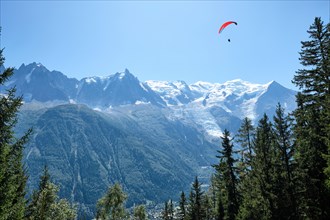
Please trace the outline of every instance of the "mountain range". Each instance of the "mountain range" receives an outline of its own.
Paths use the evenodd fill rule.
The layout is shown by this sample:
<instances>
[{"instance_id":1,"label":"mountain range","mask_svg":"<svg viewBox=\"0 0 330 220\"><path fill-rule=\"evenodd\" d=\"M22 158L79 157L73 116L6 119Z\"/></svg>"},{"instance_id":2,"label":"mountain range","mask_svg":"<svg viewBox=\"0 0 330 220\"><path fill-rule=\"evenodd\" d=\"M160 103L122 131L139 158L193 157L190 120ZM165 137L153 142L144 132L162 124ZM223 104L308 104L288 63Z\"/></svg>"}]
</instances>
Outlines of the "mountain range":
<instances>
[{"instance_id":1,"label":"mountain range","mask_svg":"<svg viewBox=\"0 0 330 220\"><path fill-rule=\"evenodd\" d=\"M265 113L270 116L274 114L278 102L289 112L295 109L295 91L286 88L274 81L264 84L255 84L238 79L222 83L197 82L189 85L182 81L169 82L165 81L151 81L141 82L127 70L104 77L88 77L80 80L68 77L59 71L50 71L41 64L32 63L28 65L22 64L0 92L1 93L12 86L16 86L17 95L23 95L24 104L19 114L19 123L15 131L19 137L27 128L33 127L34 132L28 145L25 150L25 159L30 176L28 184L30 189L36 188L42 167L47 164L56 183L60 185L60 194L74 202L79 204L80 211L89 216L94 215L96 200L100 198L110 184L120 182L129 195L128 204L162 202L170 198L176 199L181 190L188 190L193 179L197 174L206 185L212 169L211 165L217 162L216 156L222 131L227 128L234 136L244 117L249 117L256 124L259 118Z\"/></svg>"}]
</instances>

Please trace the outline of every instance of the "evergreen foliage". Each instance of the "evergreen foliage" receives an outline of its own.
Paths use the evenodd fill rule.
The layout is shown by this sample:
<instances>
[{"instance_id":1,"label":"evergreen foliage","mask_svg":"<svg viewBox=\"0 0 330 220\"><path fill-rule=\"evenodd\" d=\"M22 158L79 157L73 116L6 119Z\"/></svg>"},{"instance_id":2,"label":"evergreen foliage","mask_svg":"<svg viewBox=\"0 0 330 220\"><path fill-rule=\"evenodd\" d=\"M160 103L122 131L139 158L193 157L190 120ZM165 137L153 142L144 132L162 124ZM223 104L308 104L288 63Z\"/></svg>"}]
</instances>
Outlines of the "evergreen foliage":
<instances>
[{"instance_id":1,"label":"evergreen foliage","mask_svg":"<svg viewBox=\"0 0 330 220\"><path fill-rule=\"evenodd\" d=\"M184 191L182 191L180 195L179 207L179 211L178 216L179 220L185 220L187 217L186 207L187 203L186 198Z\"/></svg>"},{"instance_id":2,"label":"evergreen foliage","mask_svg":"<svg viewBox=\"0 0 330 220\"><path fill-rule=\"evenodd\" d=\"M124 204L127 198L127 195L123 192L121 187L119 183L115 183L111 188L110 186L107 192L102 198L98 200L97 207L97 214L96 219L105 220L117 220L126 219L128 215L126 210L125 209Z\"/></svg>"},{"instance_id":3,"label":"evergreen foliage","mask_svg":"<svg viewBox=\"0 0 330 220\"><path fill-rule=\"evenodd\" d=\"M296 192L294 178L294 162L293 155L294 149L293 140L293 136L291 124L292 119L288 116L285 116L284 110L279 103L276 109L276 113L274 117L274 131L275 145L276 149L275 150L279 151L277 159L278 163L274 165L277 166L277 184L279 188L277 195L279 200L278 205L278 217L287 219L291 218L296 219L297 215Z\"/></svg>"},{"instance_id":4,"label":"evergreen foliage","mask_svg":"<svg viewBox=\"0 0 330 220\"><path fill-rule=\"evenodd\" d=\"M169 210L168 203L167 200L164 204L164 209L162 213L162 219L165 220L169 220Z\"/></svg>"},{"instance_id":5,"label":"evergreen foliage","mask_svg":"<svg viewBox=\"0 0 330 220\"><path fill-rule=\"evenodd\" d=\"M255 133L255 130L252 124L252 120L246 117L247 118L244 118L240 128L239 127L238 133L236 136L237 140L236 141L240 144L242 153L241 154L241 159L243 163L248 164L252 156L252 141L254 137Z\"/></svg>"},{"instance_id":6,"label":"evergreen foliage","mask_svg":"<svg viewBox=\"0 0 330 220\"><path fill-rule=\"evenodd\" d=\"M25 195L26 194L25 189L27 178L26 171L22 162L24 145L27 143L29 135L31 134L31 129L26 132L22 138L15 138L13 129L17 123L17 114L22 104L22 97L16 97L15 94L16 90L14 86L13 88L9 89L6 94L0 94L0 219L23 219L26 204ZM0 86L3 86L6 81L13 75L13 68L6 68L0 75ZM0 67L2 67L5 59L2 54L4 49L0 49Z\"/></svg>"},{"instance_id":7,"label":"evergreen foliage","mask_svg":"<svg viewBox=\"0 0 330 220\"><path fill-rule=\"evenodd\" d=\"M33 192L31 201L28 205L26 210L26 214L25 218L29 220L59 220L63 219L70 220L70 219L74 220L77 216L76 209L70 205L70 203L65 199L59 199L57 194L59 190L59 187L52 183L50 179L50 174L49 174L47 166L45 166L43 172L42 176L40 178L39 189Z\"/></svg>"},{"instance_id":8,"label":"evergreen foliage","mask_svg":"<svg viewBox=\"0 0 330 220\"><path fill-rule=\"evenodd\" d=\"M223 200L221 192L221 189L219 193L218 191L218 199L217 203L215 219L218 220L223 220L225 217L225 213L224 206L222 200Z\"/></svg>"},{"instance_id":9,"label":"evergreen foliage","mask_svg":"<svg viewBox=\"0 0 330 220\"><path fill-rule=\"evenodd\" d=\"M307 32L310 36L310 40L301 42L302 46L300 54L300 60L304 68L297 71L293 81L302 91L297 96L297 103L298 107L294 113L296 123L294 127L295 141L296 149L295 158L298 168L297 173L298 181L297 185L298 189L298 205L299 215L307 218L320 219L330 215L330 207L328 203L330 200L329 188L326 187L326 181L329 181L329 127L330 121L329 114L330 108L329 104L330 88L330 67L329 63L330 39L330 24L324 25L320 18L317 17Z\"/></svg>"},{"instance_id":10,"label":"evergreen foliage","mask_svg":"<svg viewBox=\"0 0 330 220\"><path fill-rule=\"evenodd\" d=\"M256 135L253 141L253 150L256 154L252 157L251 164L252 170L249 172L248 177L244 179L245 181L244 186L247 187L244 191L243 196L243 202L240 215L243 219L254 218L268 219L273 218L276 213L276 205L277 207L276 198L277 196L276 191L276 169L275 165L277 152L274 146L274 137L272 129L272 125L269 121L268 116L264 115L260 121L256 130Z\"/></svg>"},{"instance_id":11,"label":"evergreen foliage","mask_svg":"<svg viewBox=\"0 0 330 220\"><path fill-rule=\"evenodd\" d=\"M144 205L139 205L135 207L133 212L134 220L147 220L147 215L146 210Z\"/></svg>"},{"instance_id":12,"label":"evergreen foliage","mask_svg":"<svg viewBox=\"0 0 330 220\"><path fill-rule=\"evenodd\" d=\"M174 219L174 207L172 199L170 199L170 201L168 203L168 214L169 218L167 219L172 220Z\"/></svg>"},{"instance_id":13,"label":"evergreen foliage","mask_svg":"<svg viewBox=\"0 0 330 220\"><path fill-rule=\"evenodd\" d=\"M239 195L237 189L238 180L237 177L237 167L235 166L236 160L234 159L233 146L230 139L230 134L228 130L225 130L223 133L221 150L216 151L221 155L217 155L217 158L219 158L219 164L215 165L214 166L216 170L216 175L219 179L218 178L220 189L223 185L224 189L224 197L226 202L225 209L225 214L226 212L225 218L230 220L234 219L238 212L239 206Z\"/></svg>"},{"instance_id":14,"label":"evergreen foliage","mask_svg":"<svg viewBox=\"0 0 330 220\"><path fill-rule=\"evenodd\" d=\"M203 204L202 198L203 200L203 192L201 189L201 184L200 184L197 176L196 176L191 189L189 199L189 208L188 215L190 220L202 220L204 217L205 211L204 213L202 202Z\"/></svg>"}]
</instances>

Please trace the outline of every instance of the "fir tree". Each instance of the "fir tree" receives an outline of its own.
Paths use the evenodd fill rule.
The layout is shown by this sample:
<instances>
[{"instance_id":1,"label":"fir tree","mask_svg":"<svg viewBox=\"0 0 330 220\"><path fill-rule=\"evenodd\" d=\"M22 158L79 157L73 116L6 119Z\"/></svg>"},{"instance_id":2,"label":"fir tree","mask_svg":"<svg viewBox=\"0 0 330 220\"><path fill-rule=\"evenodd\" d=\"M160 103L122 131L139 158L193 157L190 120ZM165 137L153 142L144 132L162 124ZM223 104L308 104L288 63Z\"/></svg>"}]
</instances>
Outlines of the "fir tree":
<instances>
[{"instance_id":1,"label":"fir tree","mask_svg":"<svg viewBox=\"0 0 330 220\"><path fill-rule=\"evenodd\" d=\"M6 94L0 94L0 219L22 219L24 216L26 202L25 197L25 189L27 178L26 172L22 162L24 145L27 143L31 130L28 130L23 137L17 139L14 135L14 128L17 123L17 113L22 104L22 97L16 97L15 94L16 90L15 87L9 89ZM0 86L4 85L13 74L13 68L7 68L0 75ZM5 60L2 54L4 50L0 49L0 67L3 67L4 61Z\"/></svg>"},{"instance_id":2,"label":"fir tree","mask_svg":"<svg viewBox=\"0 0 330 220\"><path fill-rule=\"evenodd\" d=\"M203 219L210 220L208 219L213 219L214 214L213 213L212 204L211 200L207 194L206 193L203 197L202 202L202 209L204 213Z\"/></svg>"},{"instance_id":3,"label":"fir tree","mask_svg":"<svg viewBox=\"0 0 330 220\"><path fill-rule=\"evenodd\" d=\"M237 141L240 145L242 149L242 160L246 163L248 163L251 158L252 153L252 142L254 135L255 130L252 124L252 123L251 119L247 118L244 118L241 126L238 131L237 137Z\"/></svg>"},{"instance_id":4,"label":"fir tree","mask_svg":"<svg viewBox=\"0 0 330 220\"><path fill-rule=\"evenodd\" d=\"M180 195L179 208L178 218L181 220L185 220L187 215L186 214L186 207L187 203L185 193L182 191Z\"/></svg>"},{"instance_id":5,"label":"fir tree","mask_svg":"<svg viewBox=\"0 0 330 220\"><path fill-rule=\"evenodd\" d=\"M189 219L194 220L202 220L204 216L204 211L202 205L203 192L202 192L201 188L201 184L200 184L197 176L196 176L190 192L189 201L189 209L188 216L189 214Z\"/></svg>"},{"instance_id":6,"label":"fir tree","mask_svg":"<svg viewBox=\"0 0 330 220\"><path fill-rule=\"evenodd\" d=\"M172 199L170 199L168 203L168 208L169 220L173 220L174 218L174 207Z\"/></svg>"},{"instance_id":7,"label":"fir tree","mask_svg":"<svg viewBox=\"0 0 330 220\"><path fill-rule=\"evenodd\" d=\"M275 144L279 151L278 157L277 159L278 163L273 164L277 167L277 184L279 189L277 194L278 200L279 209L278 214L279 218L286 219L292 218L295 219L297 218L297 207L295 195L296 194L295 185L293 177L294 169L293 154L294 150L293 139L293 135L291 129L291 120L289 116L285 116L284 109L278 104L274 118L274 126Z\"/></svg>"},{"instance_id":8,"label":"fir tree","mask_svg":"<svg viewBox=\"0 0 330 220\"><path fill-rule=\"evenodd\" d=\"M28 205L26 210L26 214L25 218L29 220L59 220L63 219L72 220L76 218L77 213L75 208L70 205L66 199L59 199L58 196L59 187L52 183L50 179L50 174L46 165L43 170L43 173L40 178L39 185L39 189L33 192L31 201Z\"/></svg>"},{"instance_id":9,"label":"fir tree","mask_svg":"<svg viewBox=\"0 0 330 220\"><path fill-rule=\"evenodd\" d=\"M167 200L164 204L164 209L162 213L162 219L165 220L169 220L169 210L168 203Z\"/></svg>"},{"instance_id":10,"label":"fir tree","mask_svg":"<svg viewBox=\"0 0 330 220\"><path fill-rule=\"evenodd\" d=\"M215 218L217 220L223 220L225 217L225 212L223 203L222 199L223 200L222 194L221 193L221 189L218 193L217 208Z\"/></svg>"},{"instance_id":11,"label":"fir tree","mask_svg":"<svg viewBox=\"0 0 330 220\"><path fill-rule=\"evenodd\" d=\"M223 131L223 137L221 137L222 141L222 149L217 151L220 155L217 156L220 160L218 165L214 165L217 173L218 173L219 181L222 182L225 188L226 202L226 215L228 219L233 220L238 212L239 206L239 197L237 189L238 180L237 179L237 169L234 164L236 161L233 154L233 145L230 139L230 134L228 130Z\"/></svg>"},{"instance_id":12,"label":"fir tree","mask_svg":"<svg viewBox=\"0 0 330 220\"><path fill-rule=\"evenodd\" d=\"M302 46L300 54L300 59L301 63L305 68L299 69L294 77L293 82L302 90L297 96L297 103L298 107L294 113L296 123L294 129L296 150L295 157L298 167L297 177L299 181L298 184L299 214L305 218L324 218L329 217L330 209L328 202L330 198L329 190L326 186L326 181L330 178L325 175L330 164L329 147L329 127L330 121L329 114L330 108L329 104L330 88L330 63L329 59L330 45L330 24L324 25L320 18L315 18L314 22L307 31L310 36L310 40L301 42ZM328 165L326 160L328 158Z\"/></svg>"},{"instance_id":13,"label":"fir tree","mask_svg":"<svg viewBox=\"0 0 330 220\"><path fill-rule=\"evenodd\" d=\"M146 210L144 205L139 205L135 207L133 212L134 218L134 220L147 220L147 215Z\"/></svg>"},{"instance_id":14,"label":"fir tree","mask_svg":"<svg viewBox=\"0 0 330 220\"><path fill-rule=\"evenodd\" d=\"M274 137L271 124L266 114L265 114L259 122L253 142L253 150L255 154L251 161L251 170L248 175L244 180L242 184L243 201L240 210L239 219L270 219L275 218L277 204L276 195L277 191L275 189L276 176L275 165L275 159L277 158L274 143Z\"/></svg>"},{"instance_id":15,"label":"fir tree","mask_svg":"<svg viewBox=\"0 0 330 220\"><path fill-rule=\"evenodd\" d=\"M97 214L96 219L107 220L117 220L126 219L127 217L127 213L124 206L127 196L122 190L121 185L117 183L110 187L109 188L107 192L102 198L98 200L97 207Z\"/></svg>"}]
</instances>

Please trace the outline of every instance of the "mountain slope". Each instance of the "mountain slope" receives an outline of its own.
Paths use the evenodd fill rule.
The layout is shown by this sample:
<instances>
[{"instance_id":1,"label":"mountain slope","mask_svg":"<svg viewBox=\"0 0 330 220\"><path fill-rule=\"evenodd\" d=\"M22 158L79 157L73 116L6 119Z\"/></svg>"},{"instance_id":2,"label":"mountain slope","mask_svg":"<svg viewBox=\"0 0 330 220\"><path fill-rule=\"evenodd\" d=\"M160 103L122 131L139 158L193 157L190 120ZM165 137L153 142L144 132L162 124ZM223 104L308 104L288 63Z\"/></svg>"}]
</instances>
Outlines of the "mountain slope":
<instances>
[{"instance_id":1,"label":"mountain slope","mask_svg":"<svg viewBox=\"0 0 330 220\"><path fill-rule=\"evenodd\" d=\"M81 210L90 214L95 211L95 204L111 183L120 182L129 195L129 206L134 203L141 203L147 200L161 202L171 197L175 197L180 191L189 187L192 177L196 175L202 167L210 166L210 161L204 158L210 158L215 150L213 145L205 141L195 128L185 125L178 121L168 120L164 115L161 108L149 106L138 106L134 109L123 108L111 111L106 114L94 111L82 105L62 105L52 108L35 111L36 122L29 122L34 128L33 138L25 150L26 160L30 176L29 181L30 188L36 188L39 174L43 166L47 164L52 175L61 188L60 194L74 202L79 202ZM22 111L21 116L21 122L28 121L25 117L29 117L33 111ZM25 123L20 123L19 127L28 127Z\"/></svg>"}]
</instances>

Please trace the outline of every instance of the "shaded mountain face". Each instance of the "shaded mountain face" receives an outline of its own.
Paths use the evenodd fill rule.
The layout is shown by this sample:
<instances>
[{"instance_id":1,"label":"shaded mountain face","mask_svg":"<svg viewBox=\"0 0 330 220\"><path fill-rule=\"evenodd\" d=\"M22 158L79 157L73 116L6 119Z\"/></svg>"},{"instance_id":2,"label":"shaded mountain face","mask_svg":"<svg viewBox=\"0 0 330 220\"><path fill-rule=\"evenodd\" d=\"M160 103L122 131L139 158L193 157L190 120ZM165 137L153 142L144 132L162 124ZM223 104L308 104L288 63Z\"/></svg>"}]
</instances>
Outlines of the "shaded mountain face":
<instances>
[{"instance_id":1,"label":"shaded mountain face","mask_svg":"<svg viewBox=\"0 0 330 220\"><path fill-rule=\"evenodd\" d=\"M29 172L29 189L37 188L40 173L44 165L47 164L53 179L61 186L60 195L80 205L80 209L92 216L98 199L104 194L108 186L119 181L129 195L128 203L129 207L135 203L143 203L147 201L163 202L170 197L175 198L181 190L188 190L193 177L200 174L201 168L209 167L211 163L215 163L215 159L210 159L217 148L205 140L201 134L192 126L187 126L179 121L169 120L166 116L166 112L160 108L151 106L136 106L132 108L119 108L105 114L90 109L85 106L68 104L45 109L32 110L25 108L20 114L20 123L18 128L34 127L34 135L25 150L25 159ZM205 179L209 176L204 173ZM34 120L30 120L32 114Z\"/></svg>"},{"instance_id":2,"label":"shaded mountain face","mask_svg":"<svg viewBox=\"0 0 330 220\"><path fill-rule=\"evenodd\" d=\"M18 95L23 95L25 101L30 101L34 100L42 102L57 100L65 101L69 101L70 97L74 96L74 88L78 81L75 79L70 79L60 72L56 71L50 71L45 67L41 64L33 63L32 64L26 65L22 64L20 68L14 71L14 75L10 80L10 82L5 86L10 87L14 84L16 86Z\"/></svg>"},{"instance_id":3,"label":"shaded mountain face","mask_svg":"<svg viewBox=\"0 0 330 220\"><path fill-rule=\"evenodd\" d=\"M234 136L244 117L250 117L255 123L265 113L273 115L278 102L289 111L295 108L295 92L284 87L274 81L267 84L254 84L240 80L233 80L221 84L217 83L199 82L189 85L182 81L171 82L159 81L141 82L127 70L105 77L90 77L79 80L70 78L57 71L50 71L40 64L32 63L15 70L15 74L0 92L15 85L18 95L24 95L25 103L20 113L20 120L15 132L19 136L30 127L34 127L34 135L25 150L25 159L30 177L28 184L30 190L37 188L40 172L46 163L55 182L61 186L60 194L78 204L80 210L92 218L95 209L95 204L111 183L120 182L129 195L128 206L149 201L160 203L170 198L176 199L181 190L189 190L192 181L197 174L203 183L208 183L209 175L212 171L211 165L216 163L216 151L220 145L220 137L223 130L228 129Z\"/></svg>"},{"instance_id":4,"label":"shaded mountain face","mask_svg":"<svg viewBox=\"0 0 330 220\"><path fill-rule=\"evenodd\" d=\"M143 103L149 103L157 106L161 106L165 105L162 99L156 94L152 91L150 87L142 83L126 69L124 73L117 73L108 77L91 77L82 79L79 83L77 89L76 101L79 103L83 103L88 105L97 107L106 108L111 106L115 106L128 104Z\"/></svg>"},{"instance_id":5,"label":"shaded mountain face","mask_svg":"<svg viewBox=\"0 0 330 220\"><path fill-rule=\"evenodd\" d=\"M161 98L145 84L141 82L127 70L121 73L117 73L106 77L90 77L80 80L69 78L60 72L56 71L50 71L41 64L33 63L28 65L21 65L20 69L15 69L13 76L4 89L11 87L12 85L16 85L18 95L23 95L25 102L37 101L42 102L60 101L86 104L91 107L108 108L108 107L128 104L143 103L148 103L159 106L164 106L165 104Z\"/></svg>"}]
</instances>

